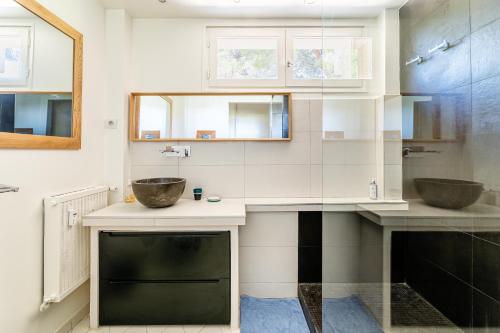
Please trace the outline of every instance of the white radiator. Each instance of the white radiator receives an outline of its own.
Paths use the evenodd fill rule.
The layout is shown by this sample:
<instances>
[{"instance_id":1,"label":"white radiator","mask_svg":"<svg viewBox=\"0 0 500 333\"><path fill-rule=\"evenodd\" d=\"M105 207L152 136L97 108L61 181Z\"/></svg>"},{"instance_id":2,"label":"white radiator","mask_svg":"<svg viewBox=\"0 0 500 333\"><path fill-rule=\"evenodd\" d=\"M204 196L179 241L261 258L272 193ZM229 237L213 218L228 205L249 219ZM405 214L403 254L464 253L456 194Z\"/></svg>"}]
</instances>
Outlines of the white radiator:
<instances>
[{"instance_id":1,"label":"white radiator","mask_svg":"<svg viewBox=\"0 0 500 333\"><path fill-rule=\"evenodd\" d=\"M41 310L45 309L50 303L59 302L81 285L89 278L90 264L90 256L89 233L88 227L82 227L82 216L107 206L107 197L108 187L101 186L84 189L77 191L44 198L44 296Z\"/></svg>"}]
</instances>

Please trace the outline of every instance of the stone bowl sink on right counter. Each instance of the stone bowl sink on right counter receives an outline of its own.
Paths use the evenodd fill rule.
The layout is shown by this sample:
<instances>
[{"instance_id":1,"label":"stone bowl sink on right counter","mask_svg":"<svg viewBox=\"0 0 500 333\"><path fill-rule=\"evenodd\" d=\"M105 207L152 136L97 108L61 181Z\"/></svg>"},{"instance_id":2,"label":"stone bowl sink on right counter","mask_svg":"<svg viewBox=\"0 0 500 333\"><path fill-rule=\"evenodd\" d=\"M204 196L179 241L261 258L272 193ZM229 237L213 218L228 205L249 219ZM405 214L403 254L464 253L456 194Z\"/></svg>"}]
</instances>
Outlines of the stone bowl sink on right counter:
<instances>
[{"instance_id":1,"label":"stone bowl sink on right counter","mask_svg":"<svg viewBox=\"0 0 500 333\"><path fill-rule=\"evenodd\" d=\"M482 183L460 180L432 178L416 178L414 181L418 194L421 196L425 203L431 206L448 209L461 209L469 206L475 203L479 199L484 188Z\"/></svg>"}]
</instances>

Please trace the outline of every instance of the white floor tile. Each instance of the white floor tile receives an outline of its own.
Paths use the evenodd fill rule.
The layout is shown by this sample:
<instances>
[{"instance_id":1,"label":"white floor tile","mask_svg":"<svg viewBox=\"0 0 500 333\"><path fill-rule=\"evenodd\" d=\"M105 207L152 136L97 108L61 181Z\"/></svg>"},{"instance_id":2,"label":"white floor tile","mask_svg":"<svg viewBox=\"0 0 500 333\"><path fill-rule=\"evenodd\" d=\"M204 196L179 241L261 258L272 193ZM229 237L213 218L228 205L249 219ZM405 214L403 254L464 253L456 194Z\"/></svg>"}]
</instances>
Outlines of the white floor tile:
<instances>
[{"instance_id":1,"label":"white floor tile","mask_svg":"<svg viewBox=\"0 0 500 333\"><path fill-rule=\"evenodd\" d=\"M184 332L187 333L201 333L201 332L204 327L205 326L195 325L191 325L189 326L184 326Z\"/></svg>"},{"instance_id":2,"label":"white floor tile","mask_svg":"<svg viewBox=\"0 0 500 333\"><path fill-rule=\"evenodd\" d=\"M147 328L146 326L111 326L110 329L110 333L148 333Z\"/></svg>"}]
</instances>

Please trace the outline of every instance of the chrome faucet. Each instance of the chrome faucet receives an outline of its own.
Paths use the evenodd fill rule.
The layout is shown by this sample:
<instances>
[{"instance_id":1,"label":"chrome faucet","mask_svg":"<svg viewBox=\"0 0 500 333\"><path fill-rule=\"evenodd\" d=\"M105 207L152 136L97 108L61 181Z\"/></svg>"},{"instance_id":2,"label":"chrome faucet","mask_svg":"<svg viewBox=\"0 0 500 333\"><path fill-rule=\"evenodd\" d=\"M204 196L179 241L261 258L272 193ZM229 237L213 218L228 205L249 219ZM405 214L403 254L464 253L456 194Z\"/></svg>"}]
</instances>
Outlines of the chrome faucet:
<instances>
[{"instance_id":1,"label":"chrome faucet","mask_svg":"<svg viewBox=\"0 0 500 333\"><path fill-rule=\"evenodd\" d=\"M165 149L160 150L160 153L165 154L165 156L170 157L190 157L191 155L191 146L169 146L169 145L165 147Z\"/></svg>"},{"instance_id":2,"label":"chrome faucet","mask_svg":"<svg viewBox=\"0 0 500 333\"><path fill-rule=\"evenodd\" d=\"M5 185L0 184L0 193L14 192L18 192L19 191L19 187L17 187Z\"/></svg>"}]
</instances>

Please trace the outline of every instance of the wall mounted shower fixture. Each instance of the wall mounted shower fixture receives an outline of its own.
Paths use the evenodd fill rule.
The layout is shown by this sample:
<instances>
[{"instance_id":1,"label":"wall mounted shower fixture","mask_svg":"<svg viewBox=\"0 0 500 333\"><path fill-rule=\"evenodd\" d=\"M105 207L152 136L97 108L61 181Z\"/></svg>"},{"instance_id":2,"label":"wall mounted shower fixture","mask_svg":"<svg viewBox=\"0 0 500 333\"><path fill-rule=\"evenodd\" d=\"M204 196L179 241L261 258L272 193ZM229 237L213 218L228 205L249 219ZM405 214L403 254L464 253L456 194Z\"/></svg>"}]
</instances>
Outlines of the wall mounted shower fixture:
<instances>
[{"instance_id":1,"label":"wall mounted shower fixture","mask_svg":"<svg viewBox=\"0 0 500 333\"><path fill-rule=\"evenodd\" d=\"M424 62L424 58L420 56L417 56L417 57L408 61L406 61L406 66L408 66L414 63L418 63L416 64L419 65Z\"/></svg>"},{"instance_id":2,"label":"wall mounted shower fixture","mask_svg":"<svg viewBox=\"0 0 500 333\"><path fill-rule=\"evenodd\" d=\"M433 54L434 52L439 51L437 50L446 51L449 47L450 49L450 43L446 40L444 40L441 44L437 45L433 48L429 49L428 52L429 54Z\"/></svg>"}]
</instances>

